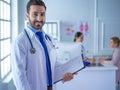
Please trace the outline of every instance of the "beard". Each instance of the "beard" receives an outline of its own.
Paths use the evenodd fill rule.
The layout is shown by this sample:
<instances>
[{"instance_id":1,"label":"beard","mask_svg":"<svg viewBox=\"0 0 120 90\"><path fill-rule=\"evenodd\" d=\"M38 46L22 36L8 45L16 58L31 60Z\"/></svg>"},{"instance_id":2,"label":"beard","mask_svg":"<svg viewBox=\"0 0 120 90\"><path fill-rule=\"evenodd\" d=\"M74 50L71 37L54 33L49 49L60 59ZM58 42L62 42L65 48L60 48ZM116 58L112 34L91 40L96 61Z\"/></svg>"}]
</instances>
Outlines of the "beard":
<instances>
[{"instance_id":1,"label":"beard","mask_svg":"<svg viewBox=\"0 0 120 90\"><path fill-rule=\"evenodd\" d=\"M45 23L45 21L33 21L29 20L30 25L34 28L38 30L41 30L43 26Z\"/></svg>"}]
</instances>

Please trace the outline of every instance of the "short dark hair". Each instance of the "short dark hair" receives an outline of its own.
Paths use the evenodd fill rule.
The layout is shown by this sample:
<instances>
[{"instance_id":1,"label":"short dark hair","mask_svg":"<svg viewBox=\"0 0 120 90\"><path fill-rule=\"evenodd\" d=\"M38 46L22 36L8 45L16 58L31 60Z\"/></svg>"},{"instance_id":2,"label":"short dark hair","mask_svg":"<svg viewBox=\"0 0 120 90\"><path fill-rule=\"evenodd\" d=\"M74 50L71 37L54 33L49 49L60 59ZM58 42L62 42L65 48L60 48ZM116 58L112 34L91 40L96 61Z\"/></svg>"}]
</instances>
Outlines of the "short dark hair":
<instances>
[{"instance_id":1,"label":"short dark hair","mask_svg":"<svg viewBox=\"0 0 120 90\"><path fill-rule=\"evenodd\" d=\"M41 0L29 0L27 4L27 8L26 6L27 10L27 12L28 14L30 10L30 6L33 5L37 5L44 6L45 7L45 11L46 10L46 6L44 2Z\"/></svg>"},{"instance_id":2,"label":"short dark hair","mask_svg":"<svg viewBox=\"0 0 120 90\"><path fill-rule=\"evenodd\" d=\"M75 39L79 37L84 34L81 32L76 32L74 39L74 42L77 40Z\"/></svg>"}]
</instances>

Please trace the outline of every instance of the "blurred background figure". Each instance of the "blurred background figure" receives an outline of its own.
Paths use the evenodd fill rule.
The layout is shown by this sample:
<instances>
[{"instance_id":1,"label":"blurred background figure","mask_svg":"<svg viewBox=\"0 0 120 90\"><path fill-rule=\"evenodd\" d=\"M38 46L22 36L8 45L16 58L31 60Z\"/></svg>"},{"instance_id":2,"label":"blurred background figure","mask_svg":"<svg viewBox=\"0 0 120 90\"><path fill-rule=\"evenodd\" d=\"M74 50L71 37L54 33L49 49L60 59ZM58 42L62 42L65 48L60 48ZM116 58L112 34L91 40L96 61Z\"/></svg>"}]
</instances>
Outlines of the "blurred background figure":
<instances>
[{"instance_id":1,"label":"blurred background figure","mask_svg":"<svg viewBox=\"0 0 120 90\"><path fill-rule=\"evenodd\" d=\"M86 51L84 47L82 41L83 43L84 37L83 33L79 32L76 32L74 39L74 42L80 42L81 44L81 56L83 60L85 65L93 64L95 61L93 58L88 58L86 55Z\"/></svg>"},{"instance_id":2,"label":"blurred background figure","mask_svg":"<svg viewBox=\"0 0 120 90\"><path fill-rule=\"evenodd\" d=\"M109 59L99 58L99 63L104 64L112 64L118 67L118 70L116 72L116 81L119 85L120 81L120 39L117 37L112 37L110 40L110 45L112 49L113 47L114 51L112 56L111 59Z\"/></svg>"}]
</instances>

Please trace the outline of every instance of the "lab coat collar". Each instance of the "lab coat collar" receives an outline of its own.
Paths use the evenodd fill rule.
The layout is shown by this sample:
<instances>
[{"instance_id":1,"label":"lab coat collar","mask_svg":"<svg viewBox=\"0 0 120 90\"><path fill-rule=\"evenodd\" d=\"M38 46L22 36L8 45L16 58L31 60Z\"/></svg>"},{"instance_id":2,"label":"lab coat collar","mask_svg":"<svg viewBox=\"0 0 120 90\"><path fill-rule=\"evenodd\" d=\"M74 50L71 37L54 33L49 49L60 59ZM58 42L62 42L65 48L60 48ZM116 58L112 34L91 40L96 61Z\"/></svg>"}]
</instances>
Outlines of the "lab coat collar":
<instances>
[{"instance_id":1,"label":"lab coat collar","mask_svg":"<svg viewBox=\"0 0 120 90\"><path fill-rule=\"evenodd\" d=\"M32 38L30 39L35 38L35 34L30 28L26 27L25 28L25 29L29 35L29 37Z\"/></svg>"},{"instance_id":2,"label":"lab coat collar","mask_svg":"<svg viewBox=\"0 0 120 90\"><path fill-rule=\"evenodd\" d=\"M26 27L25 28L26 30L29 35L30 38L33 39L37 36L36 35L35 36L36 32L39 32L35 30L37 29L35 29L29 25ZM42 31L45 38L45 34L42 28L40 31L41 33ZM32 28L33 28L33 29L32 30Z\"/></svg>"},{"instance_id":3,"label":"lab coat collar","mask_svg":"<svg viewBox=\"0 0 120 90\"><path fill-rule=\"evenodd\" d=\"M30 25L26 26L35 33L40 32L44 31L42 29L39 31L38 31L33 27Z\"/></svg>"}]
</instances>

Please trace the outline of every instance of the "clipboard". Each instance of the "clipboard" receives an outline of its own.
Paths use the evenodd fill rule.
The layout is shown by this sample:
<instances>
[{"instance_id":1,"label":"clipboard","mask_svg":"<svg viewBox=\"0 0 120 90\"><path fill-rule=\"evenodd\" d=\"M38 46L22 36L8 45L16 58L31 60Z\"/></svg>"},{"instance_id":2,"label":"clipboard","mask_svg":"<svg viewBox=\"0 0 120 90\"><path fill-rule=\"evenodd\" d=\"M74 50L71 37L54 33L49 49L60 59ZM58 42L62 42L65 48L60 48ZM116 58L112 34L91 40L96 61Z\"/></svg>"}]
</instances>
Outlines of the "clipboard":
<instances>
[{"instance_id":1,"label":"clipboard","mask_svg":"<svg viewBox=\"0 0 120 90\"><path fill-rule=\"evenodd\" d=\"M85 66L82 59L81 54L81 43L69 43L61 42L56 44L59 44L57 45L58 49L57 50L57 54L59 62L62 61L62 64L57 67L55 67L54 80L54 84L55 84L60 81L62 80L64 79L62 79L65 74L66 73L71 72L69 73L75 74L75 73L80 71L84 69L85 67Z\"/></svg>"},{"instance_id":2,"label":"clipboard","mask_svg":"<svg viewBox=\"0 0 120 90\"><path fill-rule=\"evenodd\" d=\"M74 74L84 69L85 68L87 67L85 66L81 68L73 73L71 74ZM63 80L64 79L60 79L60 80L54 82L54 84L55 84Z\"/></svg>"},{"instance_id":3,"label":"clipboard","mask_svg":"<svg viewBox=\"0 0 120 90\"><path fill-rule=\"evenodd\" d=\"M74 74L84 69L85 67L85 66L82 59L80 58L82 57L77 57L69 61L64 64L59 66L56 73L59 73L57 75L59 76L56 78L60 78L58 79L54 82L54 84L59 83L57 82L64 80L62 79L65 73L70 72L73 74Z\"/></svg>"}]
</instances>

